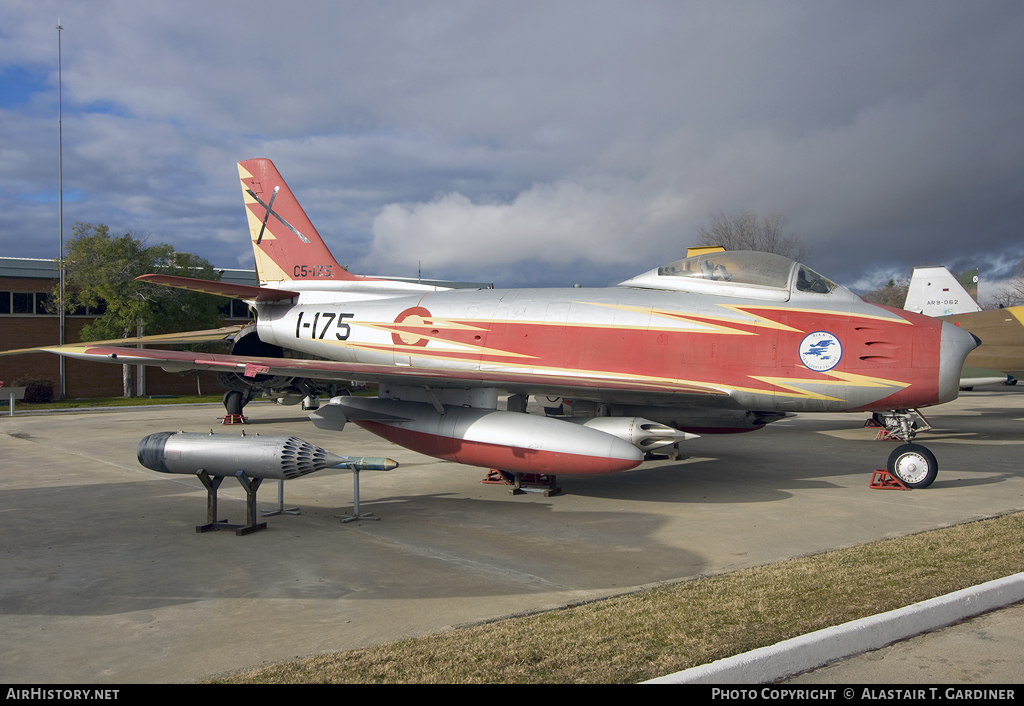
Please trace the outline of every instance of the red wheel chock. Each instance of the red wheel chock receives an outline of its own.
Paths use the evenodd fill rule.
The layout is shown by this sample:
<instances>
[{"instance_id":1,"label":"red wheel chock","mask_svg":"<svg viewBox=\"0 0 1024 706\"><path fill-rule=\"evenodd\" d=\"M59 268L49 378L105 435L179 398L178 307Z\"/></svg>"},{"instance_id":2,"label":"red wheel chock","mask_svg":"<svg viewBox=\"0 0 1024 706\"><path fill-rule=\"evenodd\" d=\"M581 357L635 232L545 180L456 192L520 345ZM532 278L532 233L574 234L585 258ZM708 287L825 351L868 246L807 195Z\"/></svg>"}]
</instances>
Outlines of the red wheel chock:
<instances>
[{"instance_id":1,"label":"red wheel chock","mask_svg":"<svg viewBox=\"0 0 1024 706\"><path fill-rule=\"evenodd\" d=\"M876 441L887 440L893 440L898 441L899 439L893 436L891 432L873 419L871 417L865 421L863 428L877 428L878 430L875 439Z\"/></svg>"},{"instance_id":2,"label":"red wheel chock","mask_svg":"<svg viewBox=\"0 0 1024 706\"><path fill-rule=\"evenodd\" d=\"M497 469L489 469L488 474L480 483L485 484L498 484L511 485L511 482L506 479Z\"/></svg>"},{"instance_id":3,"label":"red wheel chock","mask_svg":"<svg viewBox=\"0 0 1024 706\"><path fill-rule=\"evenodd\" d=\"M248 419L241 414L228 414L221 418L222 420L222 425L228 425L245 424Z\"/></svg>"},{"instance_id":4,"label":"red wheel chock","mask_svg":"<svg viewBox=\"0 0 1024 706\"><path fill-rule=\"evenodd\" d=\"M557 486L556 475L513 473L515 481L510 481L500 472L496 469L489 469L488 475L480 483L485 484L501 484L513 486L511 494L521 494L525 492L541 492L545 497L561 494L561 488Z\"/></svg>"},{"instance_id":5,"label":"red wheel chock","mask_svg":"<svg viewBox=\"0 0 1024 706\"><path fill-rule=\"evenodd\" d=\"M873 476L869 487L873 489L894 490L912 490L885 469L878 469L873 472Z\"/></svg>"}]
</instances>

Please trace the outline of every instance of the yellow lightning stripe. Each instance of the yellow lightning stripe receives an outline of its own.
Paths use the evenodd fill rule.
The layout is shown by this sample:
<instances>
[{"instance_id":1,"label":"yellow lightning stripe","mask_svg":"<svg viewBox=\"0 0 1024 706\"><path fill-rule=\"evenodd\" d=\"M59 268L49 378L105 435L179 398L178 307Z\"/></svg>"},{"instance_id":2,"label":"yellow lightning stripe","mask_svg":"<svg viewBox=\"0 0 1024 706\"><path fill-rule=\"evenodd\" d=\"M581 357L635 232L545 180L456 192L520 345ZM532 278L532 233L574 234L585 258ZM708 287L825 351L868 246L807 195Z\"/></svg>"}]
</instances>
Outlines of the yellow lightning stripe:
<instances>
[{"instance_id":1,"label":"yellow lightning stripe","mask_svg":"<svg viewBox=\"0 0 1024 706\"><path fill-rule=\"evenodd\" d=\"M795 386L799 384L828 384L828 381L812 380L795 380L787 378L778 378L751 376L755 379L771 384L776 387L789 390L798 394L789 396L805 397L809 399L816 399L832 401L846 401L841 398L837 398L808 391Z\"/></svg>"},{"instance_id":2,"label":"yellow lightning stripe","mask_svg":"<svg viewBox=\"0 0 1024 706\"><path fill-rule=\"evenodd\" d=\"M570 378L598 378L610 381L645 383L649 388L671 391L679 391L683 388L708 394L726 395L731 387L725 388L709 383L608 371L558 368L552 367L518 365L508 367L488 366L485 361L481 366L481 372L500 372L508 374L539 374L549 376L562 376ZM771 394L765 391L759 391L764 394Z\"/></svg>"},{"instance_id":3,"label":"yellow lightning stripe","mask_svg":"<svg viewBox=\"0 0 1024 706\"><path fill-rule=\"evenodd\" d=\"M901 317L889 317L852 312L848 312L836 310L808 309L793 307L779 308L781 307L758 305L744 305L741 309L761 310L774 311L782 313L805 313L818 314L824 316L839 316L853 318L876 320L892 323L900 323L910 325L911 322ZM733 305L722 304L720 303L716 305L728 308L733 308Z\"/></svg>"},{"instance_id":4,"label":"yellow lightning stripe","mask_svg":"<svg viewBox=\"0 0 1024 706\"><path fill-rule=\"evenodd\" d=\"M453 342L444 339L421 336L425 338L444 344L449 344L454 348L445 351L429 350L423 346L368 342L362 343L347 341L321 341L334 346L367 351L389 353L393 351L419 355L426 357L437 357L442 353L464 352L468 354L479 353L496 356L534 359L538 356L510 352L498 349ZM452 358L446 358L448 360L467 362L465 358Z\"/></svg>"},{"instance_id":5,"label":"yellow lightning stripe","mask_svg":"<svg viewBox=\"0 0 1024 706\"><path fill-rule=\"evenodd\" d=\"M723 317L697 315L625 305L604 304L593 302L578 302L600 307L634 312L688 324L699 328L662 328L651 326L647 330L658 331L662 330L676 332L683 331L697 333L717 333L725 335L739 335L748 336L757 334L752 332L729 328L729 324L762 327L778 328L778 324L768 324L755 318L751 321L744 321ZM645 328L640 326L629 327L616 325L615 329L626 328L640 329ZM704 319L722 322L726 325L710 323ZM743 312L747 317L752 315Z\"/></svg>"},{"instance_id":6,"label":"yellow lightning stripe","mask_svg":"<svg viewBox=\"0 0 1024 706\"><path fill-rule=\"evenodd\" d=\"M844 401L840 399L784 385L774 385L791 390L789 394L776 391L730 385L721 385L691 380L674 379L594 370L579 370L575 371L556 368L546 368L539 366L518 366L514 368L501 368L500 372L510 372L539 373L551 375L566 375L572 377L583 377L611 379L627 382L642 382L656 388L677 391L683 388L714 394L728 394L732 391L754 394L834 401ZM481 370L487 370L483 364Z\"/></svg>"},{"instance_id":7,"label":"yellow lightning stripe","mask_svg":"<svg viewBox=\"0 0 1024 706\"><path fill-rule=\"evenodd\" d=\"M850 386L859 387L892 387L905 388L910 386L910 383L850 373L837 371L829 371L827 374L843 380Z\"/></svg>"},{"instance_id":8,"label":"yellow lightning stripe","mask_svg":"<svg viewBox=\"0 0 1024 706\"><path fill-rule=\"evenodd\" d=\"M291 277L270 257L259 247L255 243L259 231L262 225L262 220L255 215L248 205L258 203L248 192L243 179L253 178L252 174L238 163L238 169L242 193L256 264L257 274L261 282L273 282L292 281ZM276 239L268 226L263 237L263 241L272 241Z\"/></svg>"},{"instance_id":9,"label":"yellow lightning stripe","mask_svg":"<svg viewBox=\"0 0 1024 706\"><path fill-rule=\"evenodd\" d=\"M253 178L253 175L238 163L238 169L242 192L243 200L246 206L246 212L251 233L251 240L255 241L259 230L262 224L261 220L248 208L248 205L257 203L256 199L248 193L248 188L242 180ZM272 233L267 230L264 235L264 240L272 240L276 239Z\"/></svg>"},{"instance_id":10,"label":"yellow lightning stripe","mask_svg":"<svg viewBox=\"0 0 1024 706\"><path fill-rule=\"evenodd\" d=\"M886 388L893 387L902 389L908 387L909 383L835 371L824 373L831 379L816 379L766 376L749 376L756 380L778 387L797 391L801 390L795 385L828 385L840 382L852 387L879 388ZM834 400L834 398L803 391L814 398Z\"/></svg>"},{"instance_id":11,"label":"yellow lightning stripe","mask_svg":"<svg viewBox=\"0 0 1024 706\"><path fill-rule=\"evenodd\" d=\"M598 378L610 381L627 382L643 384L650 389L656 389L668 391L691 391L705 394L728 395L730 391L745 392L752 394L771 395L807 399L816 399L834 401L843 401L822 394L783 385L774 385L791 390L788 394L769 390L730 385L723 385L691 380L676 379L611 371L590 370L524 365L501 366L492 361L482 361L480 371L484 372L493 371L508 374L527 374L573 378ZM439 362L444 361L465 362L465 359L446 356L440 353L431 353L425 348L412 346L408 352L416 356ZM820 380L813 383L822 384Z\"/></svg>"},{"instance_id":12,"label":"yellow lightning stripe","mask_svg":"<svg viewBox=\"0 0 1024 706\"><path fill-rule=\"evenodd\" d=\"M755 323L749 325L759 326L782 331L787 331L799 333L804 331L775 321L757 318ZM781 312L792 311L794 309L783 309L760 306L754 307L749 306L733 305L718 303L718 306L744 314L748 316L755 316L746 310L751 308L763 310L768 309Z\"/></svg>"}]
</instances>

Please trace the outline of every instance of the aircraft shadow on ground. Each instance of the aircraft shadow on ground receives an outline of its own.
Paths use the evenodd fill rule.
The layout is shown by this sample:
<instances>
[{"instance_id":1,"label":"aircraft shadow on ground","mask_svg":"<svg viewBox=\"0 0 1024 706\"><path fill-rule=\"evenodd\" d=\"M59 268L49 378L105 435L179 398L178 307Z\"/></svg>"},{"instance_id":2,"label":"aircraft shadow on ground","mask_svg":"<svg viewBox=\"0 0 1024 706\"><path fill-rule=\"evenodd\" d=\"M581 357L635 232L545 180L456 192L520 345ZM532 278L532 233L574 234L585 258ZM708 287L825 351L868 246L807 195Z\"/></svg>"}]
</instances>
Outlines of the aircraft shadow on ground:
<instances>
[{"instance_id":1,"label":"aircraft shadow on ground","mask_svg":"<svg viewBox=\"0 0 1024 706\"><path fill-rule=\"evenodd\" d=\"M650 513L625 511L552 512L557 498L510 503L508 498L476 499L442 494L373 498L361 508L385 519L342 525L335 516L348 513L352 506L302 507L303 515L268 518L269 530L238 538L233 532L196 533L194 526L205 521L205 493L184 491L153 495L152 483L121 483L10 491L6 501L19 511L0 514L0 533L22 539L8 554L0 581L0 615L109 615L220 599L367 600L483 597L582 590L607 592L699 573L709 564L702 553L668 545L655 538L667 519ZM222 496L221 515L238 522L244 518L243 502ZM273 496L268 492L259 505L267 509Z\"/></svg>"}]
</instances>

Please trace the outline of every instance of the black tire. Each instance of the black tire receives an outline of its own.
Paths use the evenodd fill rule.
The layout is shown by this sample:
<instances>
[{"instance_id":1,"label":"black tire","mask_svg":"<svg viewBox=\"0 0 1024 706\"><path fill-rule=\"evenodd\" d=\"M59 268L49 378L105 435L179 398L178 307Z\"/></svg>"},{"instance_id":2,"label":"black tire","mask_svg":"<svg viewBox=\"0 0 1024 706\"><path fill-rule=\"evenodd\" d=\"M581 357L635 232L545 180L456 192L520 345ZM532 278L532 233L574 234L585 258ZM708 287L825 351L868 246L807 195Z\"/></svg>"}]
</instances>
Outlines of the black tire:
<instances>
[{"instance_id":1,"label":"black tire","mask_svg":"<svg viewBox=\"0 0 1024 706\"><path fill-rule=\"evenodd\" d=\"M223 398L223 403L227 414L241 414L244 406L242 392L235 390L231 390L226 392Z\"/></svg>"},{"instance_id":2,"label":"black tire","mask_svg":"<svg viewBox=\"0 0 1024 706\"><path fill-rule=\"evenodd\" d=\"M910 488L919 489L925 488L932 484L937 477L938 467L935 457L930 450L918 444L907 443L898 447L890 454L887 465L888 471L905 485Z\"/></svg>"}]
</instances>

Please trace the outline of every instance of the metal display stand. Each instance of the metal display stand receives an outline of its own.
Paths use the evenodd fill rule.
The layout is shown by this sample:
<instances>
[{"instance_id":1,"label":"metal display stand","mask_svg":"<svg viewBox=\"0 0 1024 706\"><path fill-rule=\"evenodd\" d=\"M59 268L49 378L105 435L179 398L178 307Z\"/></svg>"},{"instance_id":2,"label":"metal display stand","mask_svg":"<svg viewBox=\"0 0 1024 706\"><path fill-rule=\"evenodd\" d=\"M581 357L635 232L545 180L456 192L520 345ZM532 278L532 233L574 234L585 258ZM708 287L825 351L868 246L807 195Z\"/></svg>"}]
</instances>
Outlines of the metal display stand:
<instances>
[{"instance_id":1,"label":"metal display stand","mask_svg":"<svg viewBox=\"0 0 1024 706\"><path fill-rule=\"evenodd\" d=\"M380 521L380 517L374 517L372 513L360 514L359 505L359 470L353 467L354 489L354 493L353 514L348 516L342 515L335 515L340 518L342 523L346 523L363 519Z\"/></svg>"},{"instance_id":2,"label":"metal display stand","mask_svg":"<svg viewBox=\"0 0 1024 706\"><path fill-rule=\"evenodd\" d=\"M235 476L247 493L247 524L229 524L226 520L218 520L217 491L225 476L211 476L201 469L196 474L208 492L208 501L207 524L196 526L196 532L201 533L226 529L234 529L237 536L249 534L267 528L267 522L257 523L257 512L256 493L263 479L247 477L243 471L238 471Z\"/></svg>"},{"instance_id":3,"label":"metal display stand","mask_svg":"<svg viewBox=\"0 0 1024 706\"><path fill-rule=\"evenodd\" d=\"M296 515L300 515L301 511L298 507L288 508L289 509L284 508L284 480L282 479L278 481L278 504L277 509L263 512L262 517L269 517L283 514Z\"/></svg>"}]
</instances>

